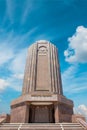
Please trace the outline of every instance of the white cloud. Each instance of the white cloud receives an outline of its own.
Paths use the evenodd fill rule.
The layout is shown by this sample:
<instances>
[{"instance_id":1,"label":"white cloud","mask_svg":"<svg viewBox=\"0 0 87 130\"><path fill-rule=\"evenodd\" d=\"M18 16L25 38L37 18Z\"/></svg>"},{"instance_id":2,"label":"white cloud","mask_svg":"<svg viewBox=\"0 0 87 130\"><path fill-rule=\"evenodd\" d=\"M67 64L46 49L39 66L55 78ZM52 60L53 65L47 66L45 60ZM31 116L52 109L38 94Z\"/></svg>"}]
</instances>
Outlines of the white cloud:
<instances>
[{"instance_id":1,"label":"white cloud","mask_svg":"<svg viewBox=\"0 0 87 130\"><path fill-rule=\"evenodd\" d=\"M28 38L32 36L31 35L37 31L38 27L39 26L37 26L33 28L26 33L20 37L21 42L24 43L25 40L28 39L30 39Z\"/></svg>"},{"instance_id":2,"label":"white cloud","mask_svg":"<svg viewBox=\"0 0 87 130\"><path fill-rule=\"evenodd\" d=\"M20 74L24 73L24 70L26 58L27 47L26 49L23 49L18 53L16 55L9 66L9 68L15 75L16 73L16 77L19 73Z\"/></svg>"},{"instance_id":3,"label":"white cloud","mask_svg":"<svg viewBox=\"0 0 87 130\"><path fill-rule=\"evenodd\" d=\"M7 78L6 76L4 80L2 77L3 76L5 75L0 75L1 76L0 83L0 92L4 91L7 87L10 87L17 91L20 91L22 87L22 81L24 72L24 68L25 64L26 56L27 49L21 49L18 51L16 51L16 44L15 44L18 38L19 37L13 37L13 33L12 32L8 33L10 35L8 36L7 34L7 38L3 40L0 39L1 40L0 43L0 66L4 65L5 63L4 69L6 70L10 70L10 71L12 75L11 74L9 78L9 75Z\"/></svg>"},{"instance_id":4,"label":"white cloud","mask_svg":"<svg viewBox=\"0 0 87 130\"><path fill-rule=\"evenodd\" d=\"M78 110L82 113L87 116L87 106L86 106L83 104L78 106Z\"/></svg>"},{"instance_id":5,"label":"white cloud","mask_svg":"<svg viewBox=\"0 0 87 130\"><path fill-rule=\"evenodd\" d=\"M15 78L12 74L12 76L7 78L7 80L9 83L9 88L11 88L15 90L16 91L21 91L22 89L22 84L23 80L22 79L18 79L20 78L18 77Z\"/></svg>"},{"instance_id":6,"label":"white cloud","mask_svg":"<svg viewBox=\"0 0 87 130\"><path fill-rule=\"evenodd\" d=\"M13 77L17 79L23 79L24 75L25 74L14 74Z\"/></svg>"},{"instance_id":7,"label":"white cloud","mask_svg":"<svg viewBox=\"0 0 87 130\"><path fill-rule=\"evenodd\" d=\"M0 86L0 92L1 90L3 91L6 89L5 88L9 87L10 87L18 91L20 91L22 87L22 81L24 73L25 64L26 60L27 47L25 48L20 48L19 50L18 45L22 46L20 45L23 43L25 43L26 39L30 37L30 35L38 28L34 28L30 30L30 31L23 35L15 36L13 31L9 32L5 34L4 35L3 39L0 34L0 66L4 65L5 68L4 69L8 71L9 70L11 71L9 72L10 76L7 77L5 76L6 81L5 79L5 82L7 82L8 80L9 86L4 85L4 87ZM2 76L5 77L3 76L5 75L0 75L2 79ZM6 74L7 76L7 71ZM3 90L2 88L3 88L4 88Z\"/></svg>"},{"instance_id":8,"label":"white cloud","mask_svg":"<svg viewBox=\"0 0 87 130\"><path fill-rule=\"evenodd\" d=\"M79 65L75 66L74 65L70 66L67 70L66 69L62 75L64 81L65 80L66 80L70 78L70 79L73 78L73 77L77 70L77 66Z\"/></svg>"},{"instance_id":9,"label":"white cloud","mask_svg":"<svg viewBox=\"0 0 87 130\"><path fill-rule=\"evenodd\" d=\"M4 79L0 79L0 91L2 91L9 86L9 83Z\"/></svg>"},{"instance_id":10,"label":"white cloud","mask_svg":"<svg viewBox=\"0 0 87 130\"><path fill-rule=\"evenodd\" d=\"M8 88L14 89L15 91L21 91L22 90L22 84L23 84L23 75L20 74L18 75L17 76L16 75L14 76L13 74L12 76L8 77L6 79L0 79L0 92L3 92L6 89ZM16 76L16 77L15 77Z\"/></svg>"},{"instance_id":11,"label":"white cloud","mask_svg":"<svg viewBox=\"0 0 87 130\"><path fill-rule=\"evenodd\" d=\"M24 71L26 58L27 47L26 49L22 49L19 53L17 53L9 65L9 69L12 73L12 75L11 76L7 78L8 83L9 81L10 86L8 86L17 91L21 91L22 87L23 79L24 75Z\"/></svg>"},{"instance_id":12,"label":"white cloud","mask_svg":"<svg viewBox=\"0 0 87 130\"><path fill-rule=\"evenodd\" d=\"M13 48L9 48L8 44L4 43L2 44L1 42L0 47L0 66L12 59L14 57L14 53Z\"/></svg>"},{"instance_id":13,"label":"white cloud","mask_svg":"<svg viewBox=\"0 0 87 130\"><path fill-rule=\"evenodd\" d=\"M75 114L79 114L83 115L86 119L87 121L87 106L83 104L80 105L76 108L74 110Z\"/></svg>"},{"instance_id":14,"label":"white cloud","mask_svg":"<svg viewBox=\"0 0 87 130\"><path fill-rule=\"evenodd\" d=\"M14 15L13 16L14 12L14 8L15 10L14 6L15 4L13 0L6 0L7 8L7 9L6 11L8 15L11 22L12 23L13 23L13 19Z\"/></svg>"},{"instance_id":15,"label":"white cloud","mask_svg":"<svg viewBox=\"0 0 87 130\"><path fill-rule=\"evenodd\" d=\"M64 51L65 59L67 62L72 63L71 66L66 69L62 74L62 79L63 83L64 91L68 93L78 93L83 91L87 91L87 81L86 76L87 78L87 72L80 72L79 70L81 66L77 63L87 63L87 28L86 28L82 26L78 26L76 30L76 32L72 37L68 38L69 43L68 48L68 49Z\"/></svg>"},{"instance_id":16,"label":"white cloud","mask_svg":"<svg viewBox=\"0 0 87 130\"><path fill-rule=\"evenodd\" d=\"M30 37L32 33L34 33L37 28L36 26L34 29L33 27L30 31L23 35L15 35L13 31L11 31L7 33L5 33L3 37L0 35L0 66L4 64L5 63L9 62L10 65L10 63L14 65L10 66L15 69L16 69L16 65L18 69L19 71L22 67L25 68L23 67L24 65L22 64L25 64L24 60L26 60L26 53L28 48L22 48L24 49L20 48L19 50L19 46L22 46L23 42L24 44L26 40L27 43L26 39ZM19 63L20 65L21 63L21 67L20 67ZM19 66L19 68L18 68L18 64ZM11 60L10 62L8 61ZM15 68L14 66L15 63Z\"/></svg>"},{"instance_id":17,"label":"white cloud","mask_svg":"<svg viewBox=\"0 0 87 130\"><path fill-rule=\"evenodd\" d=\"M74 91L70 91L72 87L73 90L74 85L73 87L74 84L74 78L75 74L77 71L77 66L72 66L74 65L71 66L62 73L62 80L63 88L65 93L70 93L71 92L72 93ZM71 84L71 80L72 82L73 84Z\"/></svg>"},{"instance_id":18,"label":"white cloud","mask_svg":"<svg viewBox=\"0 0 87 130\"><path fill-rule=\"evenodd\" d=\"M72 65L62 73L62 79L63 87L65 94L68 93L66 94L78 93L83 91L87 91L87 77L86 79L87 75L87 72L78 73L79 68L79 65L75 65L77 64L73 65ZM78 77L77 75L78 74Z\"/></svg>"},{"instance_id":19,"label":"white cloud","mask_svg":"<svg viewBox=\"0 0 87 130\"><path fill-rule=\"evenodd\" d=\"M69 44L68 49L64 51L65 59L67 62L72 63L76 62L79 63L87 63L87 28L86 28L82 26L78 26L76 30L76 32L72 37L68 38Z\"/></svg>"},{"instance_id":20,"label":"white cloud","mask_svg":"<svg viewBox=\"0 0 87 130\"><path fill-rule=\"evenodd\" d=\"M22 17L21 22L22 25L24 23L31 12L35 7L33 9L33 1L26 0L25 2L25 6Z\"/></svg>"}]
</instances>

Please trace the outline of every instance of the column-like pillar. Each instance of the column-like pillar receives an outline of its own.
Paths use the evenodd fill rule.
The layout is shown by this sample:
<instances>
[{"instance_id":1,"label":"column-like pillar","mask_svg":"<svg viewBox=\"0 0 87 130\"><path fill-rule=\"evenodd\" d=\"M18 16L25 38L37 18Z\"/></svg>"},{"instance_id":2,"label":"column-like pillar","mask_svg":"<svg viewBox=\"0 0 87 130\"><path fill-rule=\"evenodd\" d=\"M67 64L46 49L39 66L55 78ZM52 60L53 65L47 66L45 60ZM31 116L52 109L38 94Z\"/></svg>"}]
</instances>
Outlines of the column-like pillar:
<instances>
[{"instance_id":1,"label":"column-like pillar","mask_svg":"<svg viewBox=\"0 0 87 130\"><path fill-rule=\"evenodd\" d=\"M29 121L30 112L29 114L30 105L27 101L26 104L26 112L25 119L25 123L28 123Z\"/></svg>"},{"instance_id":2,"label":"column-like pillar","mask_svg":"<svg viewBox=\"0 0 87 130\"><path fill-rule=\"evenodd\" d=\"M55 123L59 123L59 112L58 103L54 103L54 113Z\"/></svg>"}]
</instances>

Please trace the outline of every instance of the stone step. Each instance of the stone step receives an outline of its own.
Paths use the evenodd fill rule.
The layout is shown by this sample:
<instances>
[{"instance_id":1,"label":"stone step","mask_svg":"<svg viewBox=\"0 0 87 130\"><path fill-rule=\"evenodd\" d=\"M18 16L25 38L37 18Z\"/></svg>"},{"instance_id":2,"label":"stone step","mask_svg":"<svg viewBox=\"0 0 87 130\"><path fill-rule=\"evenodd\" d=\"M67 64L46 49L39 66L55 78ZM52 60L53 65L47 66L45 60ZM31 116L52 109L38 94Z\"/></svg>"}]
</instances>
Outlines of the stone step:
<instances>
[{"instance_id":1,"label":"stone step","mask_svg":"<svg viewBox=\"0 0 87 130\"><path fill-rule=\"evenodd\" d=\"M28 126L23 126L22 125L21 130L27 129L38 130L43 130L41 129L48 130L46 129L51 130L49 129L54 130L54 129L57 130L61 130L61 126L56 127L58 126L46 126L42 127L42 126L35 127L31 126L32 127Z\"/></svg>"},{"instance_id":2,"label":"stone step","mask_svg":"<svg viewBox=\"0 0 87 130\"><path fill-rule=\"evenodd\" d=\"M82 127L79 123L55 123L57 124L53 123L42 123L44 124L38 123L29 123L31 124L25 123L20 123L22 124L18 123L4 123L0 125L0 130L84 130Z\"/></svg>"},{"instance_id":3,"label":"stone step","mask_svg":"<svg viewBox=\"0 0 87 130\"><path fill-rule=\"evenodd\" d=\"M32 129L34 128L31 129L27 128L22 128L19 130L63 130L60 128L61 129L58 128L54 129L56 128L51 129L53 128L45 128L47 129L41 128L40 129L36 128Z\"/></svg>"}]
</instances>

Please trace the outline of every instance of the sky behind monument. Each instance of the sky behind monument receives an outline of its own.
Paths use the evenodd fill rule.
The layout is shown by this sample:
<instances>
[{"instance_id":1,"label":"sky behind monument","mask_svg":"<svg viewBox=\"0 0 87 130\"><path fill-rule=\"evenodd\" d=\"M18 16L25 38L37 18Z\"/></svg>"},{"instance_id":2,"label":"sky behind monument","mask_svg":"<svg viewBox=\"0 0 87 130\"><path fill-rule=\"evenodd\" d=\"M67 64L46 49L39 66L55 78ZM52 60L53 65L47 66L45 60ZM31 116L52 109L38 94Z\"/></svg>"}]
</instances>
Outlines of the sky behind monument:
<instances>
[{"instance_id":1,"label":"sky behind monument","mask_svg":"<svg viewBox=\"0 0 87 130\"><path fill-rule=\"evenodd\" d=\"M10 102L14 99L21 95L22 86L23 80L24 69L25 65L27 50L29 46L33 43L38 40L47 40L51 42L57 46L59 52L59 56L61 69L63 89L64 91L64 95L73 100L75 105L75 112L85 114L87 117L87 0L0 0L0 113L10 112Z\"/></svg>"}]
</instances>

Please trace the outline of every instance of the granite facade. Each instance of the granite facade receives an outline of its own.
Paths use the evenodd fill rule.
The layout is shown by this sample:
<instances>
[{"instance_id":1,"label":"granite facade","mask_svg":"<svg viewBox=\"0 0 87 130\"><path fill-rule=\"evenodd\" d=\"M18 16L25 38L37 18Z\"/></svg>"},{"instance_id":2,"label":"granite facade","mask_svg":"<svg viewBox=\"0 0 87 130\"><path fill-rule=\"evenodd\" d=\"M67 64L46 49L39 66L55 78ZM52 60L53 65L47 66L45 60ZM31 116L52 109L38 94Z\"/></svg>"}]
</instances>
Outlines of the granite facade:
<instances>
[{"instance_id":1,"label":"granite facade","mask_svg":"<svg viewBox=\"0 0 87 130\"><path fill-rule=\"evenodd\" d=\"M61 80L60 67L58 57L58 51L56 47L52 44L46 41L39 41L29 47L28 52L25 70L23 85L22 94L19 98L11 102L11 122L32 123L51 123L66 122L70 122L72 121L73 109L73 101L70 100L66 98L63 94L63 92Z\"/></svg>"}]
</instances>

